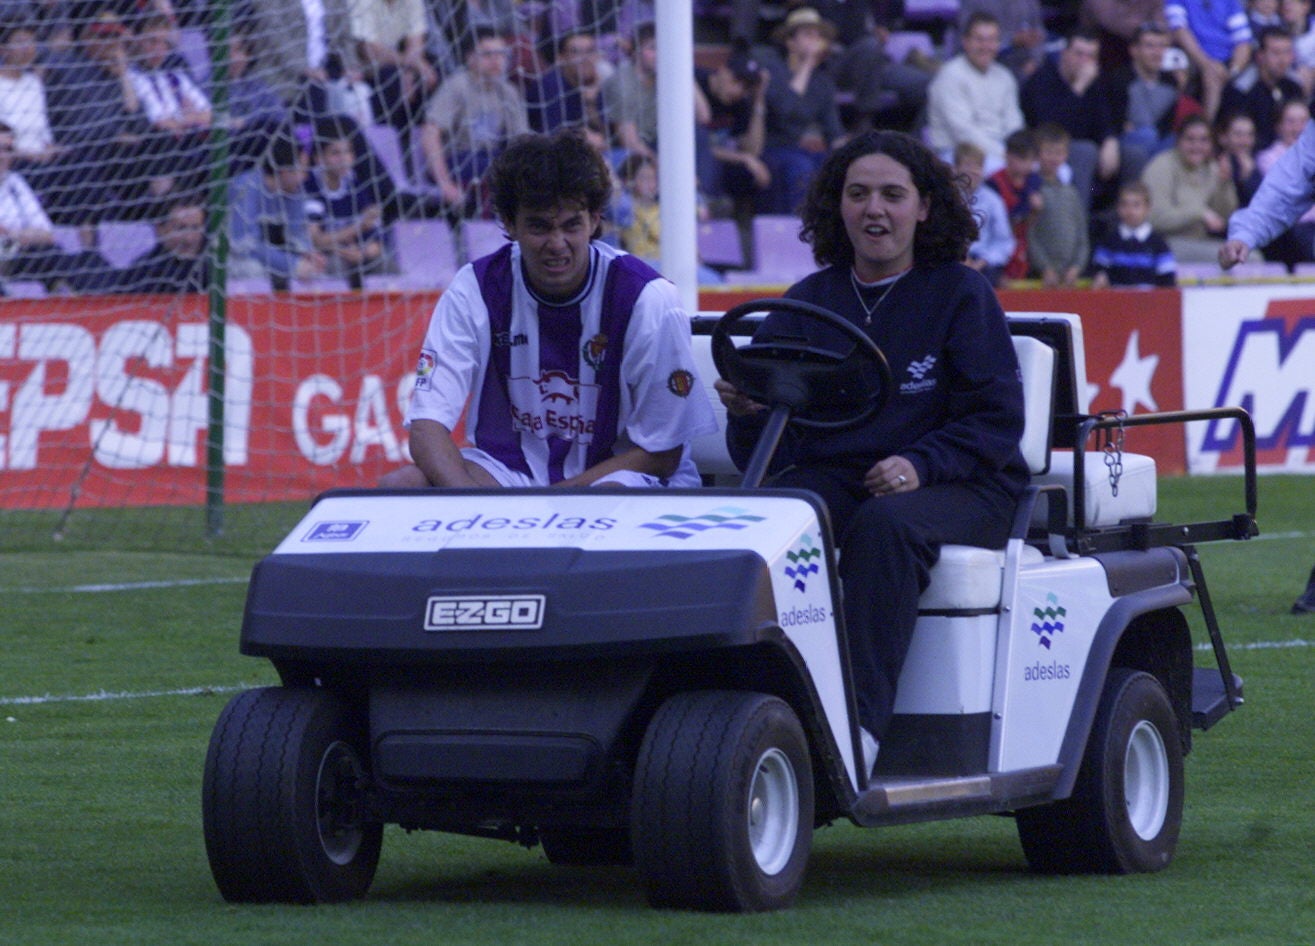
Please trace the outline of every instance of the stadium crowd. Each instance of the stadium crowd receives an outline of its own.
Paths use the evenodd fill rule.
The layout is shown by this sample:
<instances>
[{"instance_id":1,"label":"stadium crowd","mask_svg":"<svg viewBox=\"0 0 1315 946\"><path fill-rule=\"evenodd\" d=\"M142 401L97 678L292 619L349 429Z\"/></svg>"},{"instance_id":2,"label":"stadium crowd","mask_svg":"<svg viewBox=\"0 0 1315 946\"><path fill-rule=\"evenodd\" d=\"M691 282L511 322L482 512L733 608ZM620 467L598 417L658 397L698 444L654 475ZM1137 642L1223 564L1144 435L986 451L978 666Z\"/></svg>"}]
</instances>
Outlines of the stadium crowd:
<instances>
[{"instance_id":1,"label":"stadium crowd","mask_svg":"<svg viewBox=\"0 0 1315 946\"><path fill-rule=\"evenodd\" d=\"M0 0L0 283L37 282L48 292L200 291L213 271L203 238L211 192L222 179L230 213L231 276L267 278L273 288L333 276L356 288L396 268L391 223L413 216L459 221L493 215L482 181L493 157L518 133L578 126L617 171L610 240L647 258L658 254L656 33L653 0L231 0L222 34L216 30L218 5L199 0ZM1270 168L1303 134L1315 79L1315 28L1309 0L974 0L813 0L696 2L696 166L699 216L734 218L747 238L753 216L794 214L824 158L856 131L877 127L911 131L956 166L983 225L969 260L996 282L1033 279L1048 285L1172 285L1176 266L1214 261L1231 213L1249 202ZM110 263L98 241L107 220L152 224L155 242L127 263ZM1315 260L1315 221L1304 218L1260 251L1291 268ZM216 34L228 36L223 58L213 56Z\"/></svg>"}]
</instances>

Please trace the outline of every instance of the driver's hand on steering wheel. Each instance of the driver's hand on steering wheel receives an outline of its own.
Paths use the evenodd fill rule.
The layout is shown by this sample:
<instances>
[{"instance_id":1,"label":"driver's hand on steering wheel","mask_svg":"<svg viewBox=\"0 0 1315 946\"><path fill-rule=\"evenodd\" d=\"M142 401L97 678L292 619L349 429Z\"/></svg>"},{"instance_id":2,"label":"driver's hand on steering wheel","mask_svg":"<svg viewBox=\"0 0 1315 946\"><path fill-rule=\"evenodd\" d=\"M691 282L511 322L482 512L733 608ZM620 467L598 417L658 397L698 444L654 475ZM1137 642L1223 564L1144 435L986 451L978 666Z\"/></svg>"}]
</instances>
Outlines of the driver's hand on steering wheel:
<instances>
[{"instance_id":1,"label":"driver's hand on steering wheel","mask_svg":"<svg viewBox=\"0 0 1315 946\"><path fill-rule=\"evenodd\" d=\"M910 461L900 455L893 455L878 462L865 474L864 485L873 496L880 496L916 490L920 484L918 473Z\"/></svg>"},{"instance_id":2,"label":"driver's hand on steering wheel","mask_svg":"<svg viewBox=\"0 0 1315 946\"><path fill-rule=\"evenodd\" d=\"M714 387L722 404L726 407L727 413L733 416L743 416L766 410L765 406L743 394L729 382L721 378L714 380Z\"/></svg>"}]
</instances>

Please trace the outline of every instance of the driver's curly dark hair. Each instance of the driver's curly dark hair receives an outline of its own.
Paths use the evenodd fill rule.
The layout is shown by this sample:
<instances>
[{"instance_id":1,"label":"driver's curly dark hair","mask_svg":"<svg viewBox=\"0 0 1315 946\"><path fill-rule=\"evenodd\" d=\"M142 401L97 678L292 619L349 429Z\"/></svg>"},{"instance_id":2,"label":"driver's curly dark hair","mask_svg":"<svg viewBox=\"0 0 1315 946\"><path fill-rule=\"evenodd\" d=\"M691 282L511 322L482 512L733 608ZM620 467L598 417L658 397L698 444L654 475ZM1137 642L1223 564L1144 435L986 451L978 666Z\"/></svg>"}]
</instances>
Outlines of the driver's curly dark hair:
<instances>
[{"instance_id":1,"label":"driver's curly dark hair","mask_svg":"<svg viewBox=\"0 0 1315 946\"><path fill-rule=\"evenodd\" d=\"M962 261L978 235L978 225L951 168L918 140L904 133L887 131L871 131L856 137L831 153L813 178L801 214L801 238L812 245L814 258L819 265L852 265L855 254L839 211L847 171L854 161L871 154L884 154L908 169L919 196L930 201L927 219L917 224L913 244L914 263Z\"/></svg>"},{"instance_id":2,"label":"driver's curly dark hair","mask_svg":"<svg viewBox=\"0 0 1315 946\"><path fill-rule=\"evenodd\" d=\"M495 211L504 224L513 223L522 207L534 210L546 210L563 203L580 203L587 211L600 213L606 209L612 192L610 171L604 158L577 130L567 128L552 134L524 134L512 139L494 161L487 176Z\"/></svg>"}]
</instances>

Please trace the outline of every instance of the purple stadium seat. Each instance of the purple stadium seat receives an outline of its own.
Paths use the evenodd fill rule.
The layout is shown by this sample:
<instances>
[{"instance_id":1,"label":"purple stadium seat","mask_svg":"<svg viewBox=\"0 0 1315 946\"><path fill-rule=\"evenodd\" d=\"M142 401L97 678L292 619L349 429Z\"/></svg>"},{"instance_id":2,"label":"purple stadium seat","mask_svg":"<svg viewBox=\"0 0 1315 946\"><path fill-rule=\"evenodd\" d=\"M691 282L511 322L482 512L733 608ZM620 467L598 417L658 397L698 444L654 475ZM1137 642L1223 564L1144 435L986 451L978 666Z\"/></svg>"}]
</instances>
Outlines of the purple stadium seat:
<instances>
[{"instance_id":1,"label":"purple stadium seat","mask_svg":"<svg viewBox=\"0 0 1315 946\"><path fill-rule=\"evenodd\" d=\"M799 218L793 215L757 215L752 222L755 252L755 263L753 268L759 273L772 277L771 281L791 283L817 269L810 247L798 239L800 224Z\"/></svg>"},{"instance_id":2,"label":"purple stadium seat","mask_svg":"<svg viewBox=\"0 0 1315 946\"><path fill-rule=\"evenodd\" d=\"M697 230L697 235L700 261L715 268L743 268L745 264L744 252L738 227L735 221L730 219L713 219L699 223Z\"/></svg>"},{"instance_id":3,"label":"purple stadium seat","mask_svg":"<svg viewBox=\"0 0 1315 946\"><path fill-rule=\"evenodd\" d=\"M456 243L450 225L444 220L404 220L394 224L393 230L399 273L398 278L390 280L386 277L371 280L371 285L387 284L392 288L441 288L449 284L457 269Z\"/></svg>"}]
</instances>

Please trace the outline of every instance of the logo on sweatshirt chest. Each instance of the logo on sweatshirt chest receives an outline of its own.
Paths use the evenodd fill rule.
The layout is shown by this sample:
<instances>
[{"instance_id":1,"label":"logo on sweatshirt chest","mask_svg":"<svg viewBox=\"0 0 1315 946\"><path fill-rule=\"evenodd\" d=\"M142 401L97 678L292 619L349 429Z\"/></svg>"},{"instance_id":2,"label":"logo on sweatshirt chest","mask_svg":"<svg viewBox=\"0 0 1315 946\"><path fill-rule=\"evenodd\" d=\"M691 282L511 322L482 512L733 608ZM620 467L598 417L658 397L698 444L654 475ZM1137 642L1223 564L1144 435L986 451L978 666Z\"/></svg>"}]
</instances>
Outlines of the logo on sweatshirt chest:
<instances>
[{"instance_id":1,"label":"logo on sweatshirt chest","mask_svg":"<svg viewBox=\"0 0 1315 946\"><path fill-rule=\"evenodd\" d=\"M911 361L906 368L906 379L900 383L900 393L905 395L925 393L935 389L937 385L937 379L932 373L938 359L935 355L929 354L922 358Z\"/></svg>"}]
</instances>

